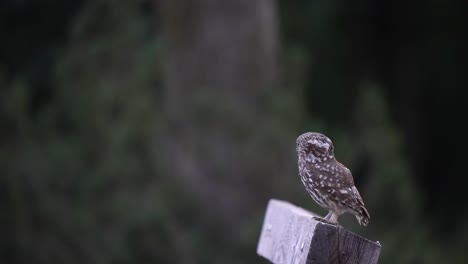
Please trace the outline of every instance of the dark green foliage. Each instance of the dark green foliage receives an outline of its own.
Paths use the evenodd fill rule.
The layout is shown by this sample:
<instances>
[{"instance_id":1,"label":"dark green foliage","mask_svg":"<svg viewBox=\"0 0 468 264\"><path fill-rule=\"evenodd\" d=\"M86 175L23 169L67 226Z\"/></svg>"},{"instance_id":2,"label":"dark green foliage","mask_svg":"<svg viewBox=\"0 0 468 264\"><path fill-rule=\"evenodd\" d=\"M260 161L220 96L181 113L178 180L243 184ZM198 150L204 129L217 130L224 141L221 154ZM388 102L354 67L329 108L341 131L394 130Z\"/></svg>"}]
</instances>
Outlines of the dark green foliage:
<instances>
[{"instance_id":1,"label":"dark green foliage","mask_svg":"<svg viewBox=\"0 0 468 264\"><path fill-rule=\"evenodd\" d=\"M1 155L2 197L7 214L2 214L3 238L17 254L1 256L5 262L63 263L106 262L126 263L143 262L148 259L159 260L164 257L145 245L151 244L167 246L172 234L165 234L169 216L162 205L161 188L171 183L161 183L152 151L159 113L157 98L159 79L158 41L145 30L147 22L135 8L136 4L122 5L100 2L86 6L77 18L67 45L58 53L54 67L50 94L35 112L31 113L32 91L35 84L22 81L20 76L8 83L1 103L5 126ZM96 28L96 20L105 21L100 28Z\"/></svg>"}]
</instances>

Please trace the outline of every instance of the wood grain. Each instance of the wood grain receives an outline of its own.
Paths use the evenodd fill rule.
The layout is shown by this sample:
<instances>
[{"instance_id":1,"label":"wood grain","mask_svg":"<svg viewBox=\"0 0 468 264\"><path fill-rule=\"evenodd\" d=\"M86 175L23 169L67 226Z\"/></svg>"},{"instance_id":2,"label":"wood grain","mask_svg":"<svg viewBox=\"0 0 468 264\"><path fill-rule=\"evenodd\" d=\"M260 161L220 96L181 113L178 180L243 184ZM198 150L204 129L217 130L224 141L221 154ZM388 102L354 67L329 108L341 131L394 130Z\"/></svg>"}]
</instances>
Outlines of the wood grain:
<instances>
[{"instance_id":1,"label":"wood grain","mask_svg":"<svg viewBox=\"0 0 468 264\"><path fill-rule=\"evenodd\" d=\"M293 263L302 264L352 264L356 263L369 264L377 263L380 252L381 246L378 242L371 241L347 230L340 226L332 225L320 222L314 219L315 214L284 201L271 199L268 204L266 213L257 249L257 254L264 257L273 263L278 264L289 264Z\"/></svg>"}]
</instances>

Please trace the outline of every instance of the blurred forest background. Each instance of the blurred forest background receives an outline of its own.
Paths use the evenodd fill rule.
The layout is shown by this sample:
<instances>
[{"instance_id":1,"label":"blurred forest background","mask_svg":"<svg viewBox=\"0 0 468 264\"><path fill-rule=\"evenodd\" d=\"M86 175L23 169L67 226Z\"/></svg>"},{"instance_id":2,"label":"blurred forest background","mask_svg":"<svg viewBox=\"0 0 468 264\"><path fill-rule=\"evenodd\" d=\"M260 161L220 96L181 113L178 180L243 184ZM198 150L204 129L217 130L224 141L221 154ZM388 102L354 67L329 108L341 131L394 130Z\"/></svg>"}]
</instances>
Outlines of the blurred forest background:
<instances>
[{"instance_id":1,"label":"blurred forest background","mask_svg":"<svg viewBox=\"0 0 468 264\"><path fill-rule=\"evenodd\" d=\"M294 139L304 131L319 131L334 139L337 158L350 168L372 217L368 228L359 227L351 215L340 218L342 225L384 245L379 263L464 263L468 241L465 154L467 148L466 99L460 92L468 86L468 1L441 1L301 0L297 1L249 0L139 0L133 1L87 0L65 1L1 0L0 10L0 263L267 263L254 253L268 198L284 199L319 213L326 213L309 198L298 177Z\"/></svg>"}]
</instances>

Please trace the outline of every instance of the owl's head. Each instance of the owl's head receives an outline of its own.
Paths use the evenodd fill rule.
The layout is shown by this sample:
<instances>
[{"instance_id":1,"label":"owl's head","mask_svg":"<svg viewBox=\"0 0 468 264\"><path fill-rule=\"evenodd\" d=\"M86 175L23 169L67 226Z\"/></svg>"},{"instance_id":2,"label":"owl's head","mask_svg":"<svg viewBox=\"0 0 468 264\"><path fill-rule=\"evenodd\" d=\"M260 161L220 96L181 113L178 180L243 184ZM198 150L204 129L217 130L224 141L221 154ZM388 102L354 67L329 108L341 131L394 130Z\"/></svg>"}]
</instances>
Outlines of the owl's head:
<instances>
[{"instance_id":1,"label":"owl's head","mask_svg":"<svg viewBox=\"0 0 468 264\"><path fill-rule=\"evenodd\" d=\"M334 158L334 149L332 141L326 136L322 134L314 132L308 132L299 136L296 141L296 149L298 156L309 160L316 160L320 162L323 158L325 160Z\"/></svg>"}]
</instances>

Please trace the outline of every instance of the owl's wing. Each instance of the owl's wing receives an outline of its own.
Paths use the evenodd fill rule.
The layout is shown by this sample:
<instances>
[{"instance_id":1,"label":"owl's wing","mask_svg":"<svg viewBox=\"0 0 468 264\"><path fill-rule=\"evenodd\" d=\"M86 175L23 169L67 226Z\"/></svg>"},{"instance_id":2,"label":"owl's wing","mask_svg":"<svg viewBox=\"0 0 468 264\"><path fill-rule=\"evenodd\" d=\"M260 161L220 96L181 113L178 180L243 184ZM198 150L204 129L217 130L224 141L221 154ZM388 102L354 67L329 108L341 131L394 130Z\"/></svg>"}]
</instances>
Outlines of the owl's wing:
<instances>
[{"instance_id":1,"label":"owl's wing","mask_svg":"<svg viewBox=\"0 0 468 264\"><path fill-rule=\"evenodd\" d=\"M359 192L355 186L353 177L350 170L341 163L337 162L338 166L343 173L342 177L344 178L343 183L345 187L348 192L346 196L340 202L344 205L351 209L368 218L371 218L365 206L362 198Z\"/></svg>"},{"instance_id":2,"label":"owl's wing","mask_svg":"<svg viewBox=\"0 0 468 264\"><path fill-rule=\"evenodd\" d=\"M328 199L339 205L340 204L349 209L369 217L367 210L365 209L363 200L354 184L354 181L350 170L340 163L336 161L337 162L332 162L323 164L318 168L316 167L312 167L316 175L316 182L315 187Z\"/></svg>"}]
</instances>

